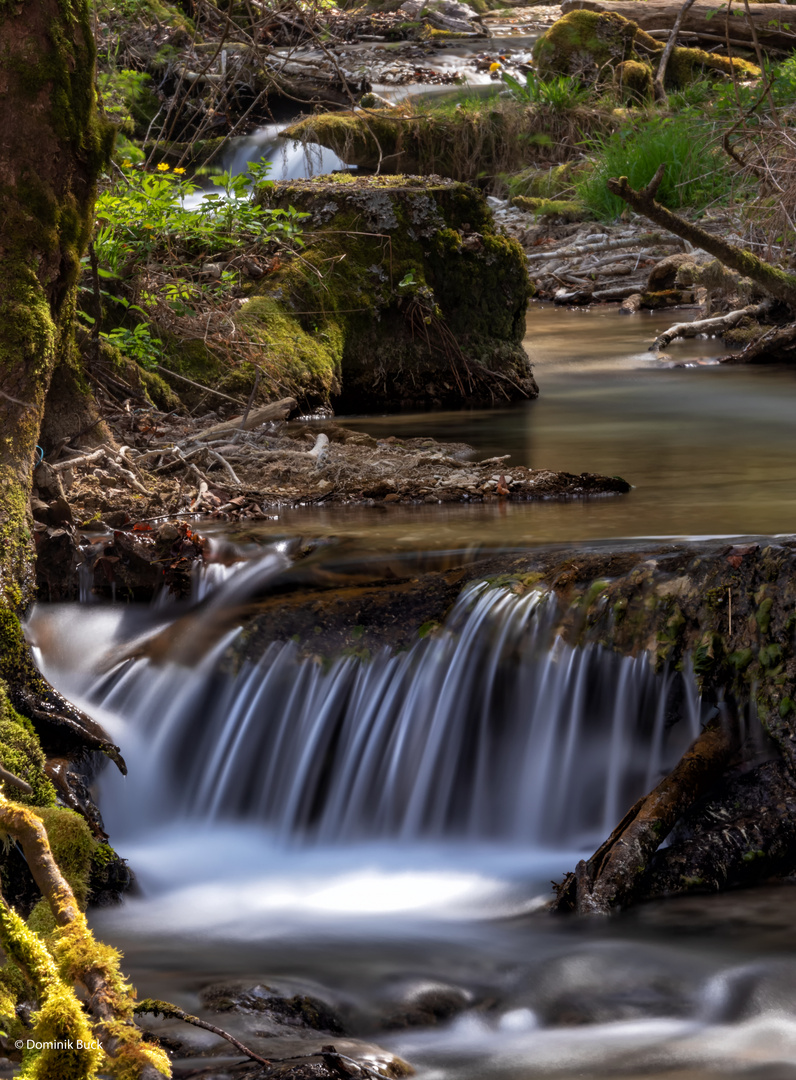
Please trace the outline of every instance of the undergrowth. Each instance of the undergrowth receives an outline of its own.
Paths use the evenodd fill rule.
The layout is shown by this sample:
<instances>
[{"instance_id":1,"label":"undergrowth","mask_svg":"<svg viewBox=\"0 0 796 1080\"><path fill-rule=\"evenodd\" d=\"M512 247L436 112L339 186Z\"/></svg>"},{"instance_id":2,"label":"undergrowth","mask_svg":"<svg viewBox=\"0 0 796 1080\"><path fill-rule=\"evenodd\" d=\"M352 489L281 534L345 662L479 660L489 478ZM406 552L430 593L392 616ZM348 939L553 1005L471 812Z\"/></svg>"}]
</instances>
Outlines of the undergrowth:
<instances>
[{"instance_id":1,"label":"undergrowth","mask_svg":"<svg viewBox=\"0 0 796 1080\"><path fill-rule=\"evenodd\" d=\"M626 177L634 189L642 188L648 184L661 164L667 165L656 199L669 209L676 210L688 207L699 212L712 204L726 200L732 194L734 181L721 150L720 143L711 126L691 116L673 117L650 116L646 114L611 135L594 137L587 146L593 169L575 184L577 195L600 220L614 220L623 212L626 204L607 190L608 178Z\"/></svg>"}]
</instances>

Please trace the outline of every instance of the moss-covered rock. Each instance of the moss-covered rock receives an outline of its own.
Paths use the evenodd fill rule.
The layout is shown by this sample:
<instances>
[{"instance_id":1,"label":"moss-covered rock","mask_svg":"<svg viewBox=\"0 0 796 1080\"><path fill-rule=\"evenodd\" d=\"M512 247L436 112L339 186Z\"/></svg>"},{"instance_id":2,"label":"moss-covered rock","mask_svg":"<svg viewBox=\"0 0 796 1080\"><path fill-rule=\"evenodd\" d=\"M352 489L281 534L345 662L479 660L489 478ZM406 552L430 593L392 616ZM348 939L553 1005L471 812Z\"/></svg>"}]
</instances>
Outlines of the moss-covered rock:
<instances>
[{"instance_id":1,"label":"moss-covered rock","mask_svg":"<svg viewBox=\"0 0 796 1080\"><path fill-rule=\"evenodd\" d=\"M615 68L613 78L614 84L621 99L629 103L646 101L651 99L653 95L653 75L650 63L633 60L621 61Z\"/></svg>"},{"instance_id":2,"label":"moss-covered rock","mask_svg":"<svg viewBox=\"0 0 796 1080\"><path fill-rule=\"evenodd\" d=\"M276 342L285 354L285 364L298 363L313 374L318 394L345 409L494 402L532 396L538 392L522 345L527 301L531 293L523 251L515 241L498 233L482 194L467 185L436 178L394 177L327 177L288 182L264 189L259 197L271 207L294 206L308 214L303 255L269 275L237 319L250 337Z\"/></svg>"},{"instance_id":3,"label":"moss-covered rock","mask_svg":"<svg viewBox=\"0 0 796 1080\"><path fill-rule=\"evenodd\" d=\"M665 46L640 28L636 23L616 13L601 13L577 9L568 13L555 23L536 43L533 54L540 76L566 75L580 78L590 84L604 84L616 79L617 68L623 85L647 83L647 77L642 74L641 67L654 70ZM695 48L675 47L666 69L666 84L674 88L685 86L709 72L724 74L735 73L742 78L759 77L761 73L759 68L745 60L724 57ZM629 63L637 66L628 69L623 66Z\"/></svg>"}]
</instances>

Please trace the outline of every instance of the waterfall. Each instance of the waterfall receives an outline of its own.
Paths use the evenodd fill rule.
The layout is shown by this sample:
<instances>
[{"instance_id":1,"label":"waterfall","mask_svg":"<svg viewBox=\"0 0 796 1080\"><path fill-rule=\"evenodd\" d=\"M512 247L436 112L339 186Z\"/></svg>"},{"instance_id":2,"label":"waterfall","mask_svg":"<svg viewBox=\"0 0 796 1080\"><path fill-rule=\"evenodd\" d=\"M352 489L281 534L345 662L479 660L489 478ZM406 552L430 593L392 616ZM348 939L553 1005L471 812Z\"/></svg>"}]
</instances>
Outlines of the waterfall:
<instances>
[{"instance_id":1,"label":"waterfall","mask_svg":"<svg viewBox=\"0 0 796 1080\"><path fill-rule=\"evenodd\" d=\"M402 653L326 660L304 656L294 642L272 642L261 657L231 672L227 654L230 635L194 669L142 659L127 661L90 688L91 708L104 717L124 717L121 729L114 729L130 766L130 778L110 799L128 801L127 806L102 805L116 822L135 821L137 828L181 821L213 823L246 822L289 844L331 845L371 840L499 842L535 847L589 847L607 835L631 803L671 768L700 728L700 704L690 676L673 672L655 673L647 656L623 657L595 644L574 649L555 636L556 598L540 589L520 595L481 582L462 593L443 625ZM225 590L241 589L234 576L219 579L213 594L220 606Z\"/></svg>"}]
</instances>

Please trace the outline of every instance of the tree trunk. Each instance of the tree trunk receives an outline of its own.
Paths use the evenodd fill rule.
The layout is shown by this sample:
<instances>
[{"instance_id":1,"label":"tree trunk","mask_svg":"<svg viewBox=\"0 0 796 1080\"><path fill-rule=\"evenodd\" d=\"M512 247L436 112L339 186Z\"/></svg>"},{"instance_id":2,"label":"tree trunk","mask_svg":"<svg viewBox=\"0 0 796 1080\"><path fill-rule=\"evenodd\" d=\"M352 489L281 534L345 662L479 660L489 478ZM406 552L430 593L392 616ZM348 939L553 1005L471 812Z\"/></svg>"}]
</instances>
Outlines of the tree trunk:
<instances>
[{"instance_id":1,"label":"tree trunk","mask_svg":"<svg viewBox=\"0 0 796 1080\"><path fill-rule=\"evenodd\" d=\"M743 7L732 7L709 0L698 0L686 11L680 28L682 32L696 33L700 39L710 44L724 44L729 36L731 45L752 49L754 45L750 24L754 25L760 44L764 50L771 49L790 54L796 47L796 24L790 14L790 7L777 3L749 3L749 16ZM562 9L563 14L576 10L588 10L598 12L614 12L633 21L646 32L671 30L682 7L682 0L563 0Z\"/></svg>"},{"instance_id":2,"label":"tree trunk","mask_svg":"<svg viewBox=\"0 0 796 1080\"><path fill-rule=\"evenodd\" d=\"M56 0L27 0L21 5L1 5L0 20L3 48L0 54L0 432L0 674L23 709L25 693L42 685L35 679L18 621L33 595L32 538L28 502L45 400L54 368L61 362L73 362L73 321L80 260L92 229L96 179L111 150L114 132L96 116L94 85L94 48L86 2L61 4Z\"/></svg>"}]
</instances>

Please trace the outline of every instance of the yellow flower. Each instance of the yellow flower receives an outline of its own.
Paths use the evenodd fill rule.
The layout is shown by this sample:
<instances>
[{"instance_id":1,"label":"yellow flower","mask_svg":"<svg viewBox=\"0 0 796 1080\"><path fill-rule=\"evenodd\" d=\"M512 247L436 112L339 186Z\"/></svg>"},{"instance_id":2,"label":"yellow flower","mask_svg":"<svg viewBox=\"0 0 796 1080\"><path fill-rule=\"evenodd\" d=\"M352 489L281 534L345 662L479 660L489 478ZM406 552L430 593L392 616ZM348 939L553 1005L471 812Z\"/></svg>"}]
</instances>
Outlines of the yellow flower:
<instances>
[{"instance_id":1,"label":"yellow flower","mask_svg":"<svg viewBox=\"0 0 796 1080\"><path fill-rule=\"evenodd\" d=\"M183 168L177 167L176 166L174 170L173 170L175 174L179 174L180 175L184 174L186 170Z\"/></svg>"},{"instance_id":2,"label":"yellow flower","mask_svg":"<svg viewBox=\"0 0 796 1080\"><path fill-rule=\"evenodd\" d=\"M154 228L154 226L150 224L144 224L144 228L149 230L153 230Z\"/></svg>"},{"instance_id":3,"label":"yellow flower","mask_svg":"<svg viewBox=\"0 0 796 1080\"><path fill-rule=\"evenodd\" d=\"M162 162L157 165L157 170L163 172L169 171L169 167L166 163Z\"/></svg>"},{"instance_id":4,"label":"yellow flower","mask_svg":"<svg viewBox=\"0 0 796 1080\"><path fill-rule=\"evenodd\" d=\"M500 62L496 61L491 63L489 69L490 72L493 73L501 69L502 66Z\"/></svg>"},{"instance_id":5,"label":"yellow flower","mask_svg":"<svg viewBox=\"0 0 796 1080\"><path fill-rule=\"evenodd\" d=\"M131 167L133 163L129 160L124 160L122 163L122 167Z\"/></svg>"}]
</instances>

